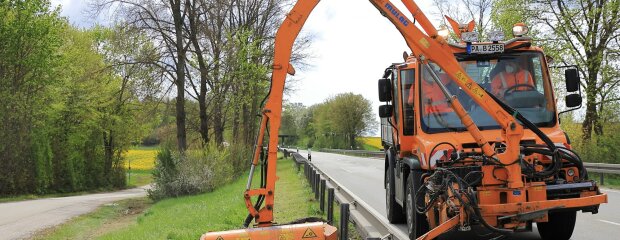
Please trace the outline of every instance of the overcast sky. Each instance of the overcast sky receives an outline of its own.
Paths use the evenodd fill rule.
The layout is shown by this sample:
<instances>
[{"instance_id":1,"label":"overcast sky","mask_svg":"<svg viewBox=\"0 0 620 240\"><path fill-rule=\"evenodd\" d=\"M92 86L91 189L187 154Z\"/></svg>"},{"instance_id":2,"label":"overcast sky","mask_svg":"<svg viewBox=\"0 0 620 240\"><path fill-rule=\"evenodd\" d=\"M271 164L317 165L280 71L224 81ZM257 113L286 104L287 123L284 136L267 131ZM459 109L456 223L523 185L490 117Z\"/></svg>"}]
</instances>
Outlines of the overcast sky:
<instances>
[{"instance_id":1,"label":"overcast sky","mask_svg":"<svg viewBox=\"0 0 620 240\"><path fill-rule=\"evenodd\" d=\"M339 93L350 92L362 95L373 102L373 111L377 111L379 104L377 90L377 81L381 76L385 68L392 63L403 61L402 56L403 51L410 52L400 34L387 18L383 17L374 6L365 0L325 0L320 2L308 19L303 30L315 36L315 40L310 51L314 57L309 68L298 70L295 77L299 79L294 86L295 92L286 98L288 102L300 102L307 106L322 102L327 98ZM52 0L53 5L62 5L62 15L68 17L72 24L82 27L90 27L97 22L105 24L106 19L100 18L96 21L85 13L87 6L86 1L74 0ZM430 18L435 9L431 7L431 0L416 1ZM397 0L393 2L403 11L407 12L403 5Z\"/></svg>"}]
</instances>

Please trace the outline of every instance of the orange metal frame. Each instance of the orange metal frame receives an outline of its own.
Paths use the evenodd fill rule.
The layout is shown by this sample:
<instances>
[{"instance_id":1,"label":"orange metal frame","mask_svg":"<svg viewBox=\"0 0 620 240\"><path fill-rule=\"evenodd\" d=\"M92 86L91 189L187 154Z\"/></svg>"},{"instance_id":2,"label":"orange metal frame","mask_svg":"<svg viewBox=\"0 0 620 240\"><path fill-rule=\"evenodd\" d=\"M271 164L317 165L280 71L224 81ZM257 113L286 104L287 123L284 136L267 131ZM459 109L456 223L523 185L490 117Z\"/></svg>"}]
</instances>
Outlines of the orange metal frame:
<instances>
[{"instance_id":1,"label":"orange metal frame","mask_svg":"<svg viewBox=\"0 0 620 240\"><path fill-rule=\"evenodd\" d=\"M469 95L500 124L503 130L502 135L507 146L507 151L496 156L500 161L507 164L517 159L519 155L519 142L523 134L523 128L514 118L503 109L482 89L469 77L454 58L452 49L442 37L438 36L437 32L428 19L412 0L401 0L428 35L417 27L389 0L371 0L372 4L386 17L393 23L405 39L408 45L419 59L436 63ZM274 61L270 94L263 111L263 116L256 151L252 162L254 166L258 165L259 152L262 147L265 130L269 126L269 134L267 184L265 188L247 190L245 194L246 205L250 212L255 218L259 226L270 226L273 220L273 210L276 176L278 133L281 118L283 90L287 73L295 71L289 63L293 44L307 18L318 2L317 0L303 0L296 3L283 22L276 34L275 43ZM488 156L496 155L484 136L471 120L456 98L453 98L452 105L474 139ZM509 186L514 188L524 186L521 178L521 169L517 164L506 167L509 173ZM251 197L265 194L265 206L258 210L253 207Z\"/></svg>"},{"instance_id":2,"label":"orange metal frame","mask_svg":"<svg viewBox=\"0 0 620 240\"><path fill-rule=\"evenodd\" d=\"M434 62L444 70L448 76L491 116L502 128L492 133L481 132L468 115L456 98L452 98L451 105L464 124L473 140L480 146L484 155L497 157L501 163L508 164L518 159L520 152L519 144L524 134L523 128L515 119L502 108L475 82L468 76L455 59L453 50L442 37L438 36L436 29L413 0L401 0L424 31L420 29L411 21L389 0L369 0L377 9L395 25L414 54L415 58L423 63ZM309 15L320 0L299 0L287 15L276 34L271 88L269 97L262 112L261 126L252 163L252 170L259 164L259 153L263 147L265 132L268 128L269 135L267 161L268 165L265 188L251 189L252 174L250 174L247 188L244 195L246 206L256 222L259 230L277 231L283 226L273 226L273 214L275 193L278 138L281 117L283 92L287 73L293 75L295 71L290 63L291 53L293 44ZM525 188L524 184L521 178L521 169L519 165L513 164L505 168L508 188ZM254 239L276 239L267 233L260 234L252 230L234 230L229 236L241 237L250 235ZM429 232L426 236L435 236L454 226L460 222L459 218L452 218ZM488 142L490 138L501 141L506 143L506 152L497 155ZM251 199L261 195L265 197L264 206L256 210ZM321 225L323 230L331 233L323 235L317 234L319 239L330 239L334 235L328 225ZM305 224L293 229L295 239L299 239L299 233L308 230ZM543 201L527 203L540 207L554 204ZM203 239L218 239L220 232L203 236ZM510 205L492 205L507 208L516 211L520 210ZM481 206L486 214L493 209L489 206ZM316 233L323 233L318 227ZM498 135L503 139L496 139Z\"/></svg>"}]
</instances>

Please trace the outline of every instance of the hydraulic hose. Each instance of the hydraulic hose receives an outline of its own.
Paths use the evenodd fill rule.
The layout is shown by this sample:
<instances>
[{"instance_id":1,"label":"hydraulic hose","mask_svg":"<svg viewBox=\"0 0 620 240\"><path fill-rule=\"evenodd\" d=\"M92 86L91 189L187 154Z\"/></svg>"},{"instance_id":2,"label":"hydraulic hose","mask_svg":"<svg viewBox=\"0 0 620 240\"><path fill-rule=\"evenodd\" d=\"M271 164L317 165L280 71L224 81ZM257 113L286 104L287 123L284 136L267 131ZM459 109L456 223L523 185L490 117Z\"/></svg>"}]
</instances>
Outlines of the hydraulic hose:
<instances>
[{"instance_id":1,"label":"hydraulic hose","mask_svg":"<svg viewBox=\"0 0 620 240\"><path fill-rule=\"evenodd\" d=\"M551 150L552 164L547 167L541 172L533 173L540 178L545 178L557 174L561 168L561 158L558 149L550 138L546 135L534 124L526 118L520 113L499 99L491 93L485 90L488 95L493 99L508 113L512 115L526 127L539 137L547 146Z\"/></svg>"},{"instance_id":2,"label":"hydraulic hose","mask_svg":"<svg viewBox=\"0 0 620 240\"><path fill-rule=\"evenodd\" d=\"M267 168L268 163L266 160L267 156L266 154L262 154L263 156L261 160L261 180L260 185L261 189L266 187ZM254 209L259 210L262 205L264 201L265 197L264 195L259 195L257 200L254 206ZM246 229L254 218L253 214L248 214L248 215L244 221L243 225Z\"/></svg>"}]
</instances>

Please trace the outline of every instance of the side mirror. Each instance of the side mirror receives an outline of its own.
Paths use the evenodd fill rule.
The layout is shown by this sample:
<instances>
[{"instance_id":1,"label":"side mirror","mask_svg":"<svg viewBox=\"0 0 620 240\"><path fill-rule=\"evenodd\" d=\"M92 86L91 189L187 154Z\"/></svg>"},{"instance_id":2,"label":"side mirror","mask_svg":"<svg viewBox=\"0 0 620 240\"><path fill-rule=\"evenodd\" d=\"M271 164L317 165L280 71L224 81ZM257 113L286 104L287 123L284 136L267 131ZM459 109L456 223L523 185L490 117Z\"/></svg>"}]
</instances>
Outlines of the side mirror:
<instances>
[{"instance_id":1,"label":"side mirror","mask_svg":"<svg viewBox=\"0 0 620 240\"><path fill-rule=\"evenodd\" d=\"M580 78L577 69L573 68L569 69L565 69L565 74L566 88L567 92L574 92L579 90Z\"/></svg>"},{"instance_id":2,"label":"side mirror","mask_svg":"<svg viewBox=\"0 0 620 240\"><path fill-rule=\"evenodd\" d=\"M392 117L393 113L393 106L391 105L381 105L379 108L379 114L380 118L387 118Z\"/></svg>"},{"instance_id":3,"label":"side mirror","mask_svg":"<svg viewBox=\"0 0 620 240\"><path fill-rule=\"evenodd\" d=\"M392 100L392 90L391 83L388 78L383 78L378 80L378 86L379 96L379 100L382 102L387 102Z\"/></svg>"},{"instance_id":4,"label":"side mirror","mask_svg":"<svg viewBox=\"0 0 620 240\"><path fill-rule=\"evenodd\" d=\"M567 107L570 108L581 106L582 102L582 98L580 94L574 93L575 94L570 94L566 96L565 101Z\"/></svg>"}]
</instances>

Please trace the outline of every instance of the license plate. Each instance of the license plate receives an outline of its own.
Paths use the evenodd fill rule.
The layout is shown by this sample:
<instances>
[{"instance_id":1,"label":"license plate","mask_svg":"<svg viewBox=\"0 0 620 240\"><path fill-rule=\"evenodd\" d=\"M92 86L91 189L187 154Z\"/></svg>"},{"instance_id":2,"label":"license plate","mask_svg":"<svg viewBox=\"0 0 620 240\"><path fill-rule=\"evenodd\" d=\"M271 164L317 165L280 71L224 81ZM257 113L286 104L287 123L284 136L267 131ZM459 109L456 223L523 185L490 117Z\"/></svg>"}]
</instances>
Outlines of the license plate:
<instances>
[{"instance_id":1,"label":"license plate","mask_svg":"<svg viewBox=\"0 0 620 240\"><path fill-rule=\"evenodd\" d=\"M504 52L504 44L472 44L469 50L469 53L473 53L486 54Z\"/></svg>"}]
</instances>

